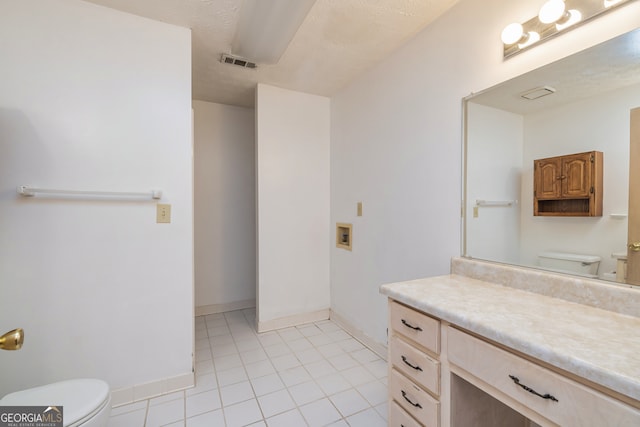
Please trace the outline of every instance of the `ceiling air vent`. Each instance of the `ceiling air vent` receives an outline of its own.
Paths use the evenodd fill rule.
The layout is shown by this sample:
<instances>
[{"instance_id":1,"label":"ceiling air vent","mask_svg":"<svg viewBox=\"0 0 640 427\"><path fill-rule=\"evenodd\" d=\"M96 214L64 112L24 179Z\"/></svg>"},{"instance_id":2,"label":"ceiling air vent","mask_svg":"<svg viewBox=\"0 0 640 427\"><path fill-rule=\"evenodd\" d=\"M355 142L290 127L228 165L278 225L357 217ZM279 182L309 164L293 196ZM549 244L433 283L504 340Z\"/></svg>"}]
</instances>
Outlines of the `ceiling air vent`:
<instances>
[{"instance_id":1,"label":"ceiling air vent","mask_svg":"<svg viewBox=\"0 0 640 427\"><path fill-rule=\"evenodd\" d=\"M234 65L246 68L254 69L258 67L255 63L239 57L235 57L231 55L227 54L222 54L220 62L227 64Z\"/></svg>"},{"instance_id":2,"label":"ceiling air vent","mask_svg":"<svg viewBox=\"0 0 640 427\"><path fill-rule=\"evenodd\" d=\"M519 95L528 100L533 100L552 94L557 91L553 88L548 86L544 86L529 90Z\"/></svg>"}]
</instances>

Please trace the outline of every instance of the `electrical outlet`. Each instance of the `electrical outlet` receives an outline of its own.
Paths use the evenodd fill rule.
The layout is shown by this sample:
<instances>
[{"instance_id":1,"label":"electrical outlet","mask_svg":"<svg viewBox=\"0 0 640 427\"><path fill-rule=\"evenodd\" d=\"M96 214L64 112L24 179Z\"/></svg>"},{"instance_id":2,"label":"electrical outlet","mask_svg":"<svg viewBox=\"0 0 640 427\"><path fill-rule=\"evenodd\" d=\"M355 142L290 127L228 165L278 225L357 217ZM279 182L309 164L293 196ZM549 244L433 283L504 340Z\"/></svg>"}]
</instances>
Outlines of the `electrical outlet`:
<instances>
[{"instance_id":1,"label":"electrical outlet","mask_svg":"<svg viewBox=\"0 0 640 427\"><path fill-rule=\"evenodd\" d=\"M170 223L171 221L171 205L169 204L157 204L157 215L156 222L159 223Z\"/></svg>"},{"instance_id":2,"label":"electrical outlet","mask_svg":"<svg viewBox=\"0 0 640 427\"><path fill-rule=\"evenodd\" d=\"M479 211L478 206L474 206L473 209L473 217L476 218L479 216Z\"/></svg>"}]
</instances>

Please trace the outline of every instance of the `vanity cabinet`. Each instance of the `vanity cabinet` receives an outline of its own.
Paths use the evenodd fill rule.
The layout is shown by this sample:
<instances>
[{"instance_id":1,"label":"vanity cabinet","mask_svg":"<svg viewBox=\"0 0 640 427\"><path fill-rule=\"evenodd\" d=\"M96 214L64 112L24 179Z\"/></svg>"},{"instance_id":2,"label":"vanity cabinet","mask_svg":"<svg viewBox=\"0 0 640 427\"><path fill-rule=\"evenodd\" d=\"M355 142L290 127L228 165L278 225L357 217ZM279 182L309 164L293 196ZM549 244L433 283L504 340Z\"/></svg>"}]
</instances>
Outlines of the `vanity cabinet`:
<instances>
[{"instance_id":1,"label":"vanity cabinet","mask_svg":"<svg viewBox=\"0 0 640 427\"><path fill-rule=\"evenodd\" d=\"M472 375L473 379L495 391L497 397L502 398L504 402L517 408L522 407L532 410L551 422L561 426L640 426L640 412L634 408L523 358L457 329L448 327L449 342L448 349L448 357L451 364Z\"/></svg>"},{"instance_id":2,"label":"vanity cabinet","mask_svg":"<svg viewBox=\"0 0 640 427\"><path fill-rule=\"evenodd\" d=\"M586 427L617 426L640 426L640 412L638 408L596 390L576 376L553 370L534 359L458 327L446 321L423 313L389 298L390 331L389 336L389 427L448 427L489 426L493 427L574 426Z\"/></svg>"},{"instance_id":3,"label":"vanity cabinet","mask_svg":"<svg viewBox=\"0 0 640 427\"><path fill-rule=\"evenodd\" d=\"M440 324L438 320L391 300L389 306L389 352L388 356L389 366L389 426L413 426L436 427L440 426L440 364L439 360L440 346Z\"/></svg>"},{"instance_id":4,"label":"vanity cabinet","mask_svg":"<svg viewBox=\"0 0 640 427\"><path fill-rule=\"evenodd\" d=\"M534 216L602 216L603 184L603 153L596 151L587 152L534 160Z\"/></svg>"}]
</instances>

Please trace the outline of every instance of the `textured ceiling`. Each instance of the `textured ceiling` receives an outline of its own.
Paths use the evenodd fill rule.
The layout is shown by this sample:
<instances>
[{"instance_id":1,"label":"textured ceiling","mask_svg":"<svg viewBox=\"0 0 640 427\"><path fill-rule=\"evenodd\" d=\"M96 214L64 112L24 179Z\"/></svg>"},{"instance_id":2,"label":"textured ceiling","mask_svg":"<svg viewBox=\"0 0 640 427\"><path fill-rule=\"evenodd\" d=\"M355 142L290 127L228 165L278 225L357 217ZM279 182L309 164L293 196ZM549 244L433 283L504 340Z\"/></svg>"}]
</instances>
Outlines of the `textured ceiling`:
<instances>
[{"instance_id":1,"label":"textured ceiling","mask_svg":"<svg viewBox=\"0 0 640 427\"><path fill-rule=\"evenodd\" d=\"M246 69L218 62L222 53L231 53L231 47L242 0L86 0L93 3L156 20L191 28L192 32L193 99L243 106L253 106L256 83L263 83L314 94L330 96L407 41L459 0L317 0L277 65L259 65L258 70Z\"/></svg>"},{"instance_id":2,"label":"textured ceiling","mask_svg":"<svg viewBox=\"0 0 640 427\"><path fill-rule=\"evenodd\" d=\"M520 114L526 114L569 103L625 87L640 84L640 30L636 30L623 35L508 81L472 97L473 102ZM531 101L521 98L520 94L534 88L548 86L556 89L556 93Z\"/></svg>"}]
</instances>

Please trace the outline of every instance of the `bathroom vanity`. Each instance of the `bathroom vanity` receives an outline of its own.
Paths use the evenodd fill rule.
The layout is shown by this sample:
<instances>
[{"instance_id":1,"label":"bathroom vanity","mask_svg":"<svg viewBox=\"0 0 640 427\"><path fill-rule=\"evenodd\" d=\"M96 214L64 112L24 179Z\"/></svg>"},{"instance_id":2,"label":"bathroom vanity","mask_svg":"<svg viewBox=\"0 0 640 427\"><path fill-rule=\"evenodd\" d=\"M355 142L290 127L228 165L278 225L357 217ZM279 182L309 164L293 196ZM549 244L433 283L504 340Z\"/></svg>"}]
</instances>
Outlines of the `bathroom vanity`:
<instances>
[{"instance_id":1,"label":"bathroom vanity","mask_svg":"<svg viewBox=\"0 0 640 427\"><path fill-rule=\"evenodd\" d=\"M382 286L380 292L389 297L389 425L398 427L545 426L640 426L640 291L600 282L505 265L456 258L452 261L451 274Z\"/></svg>"}]
</instances>

